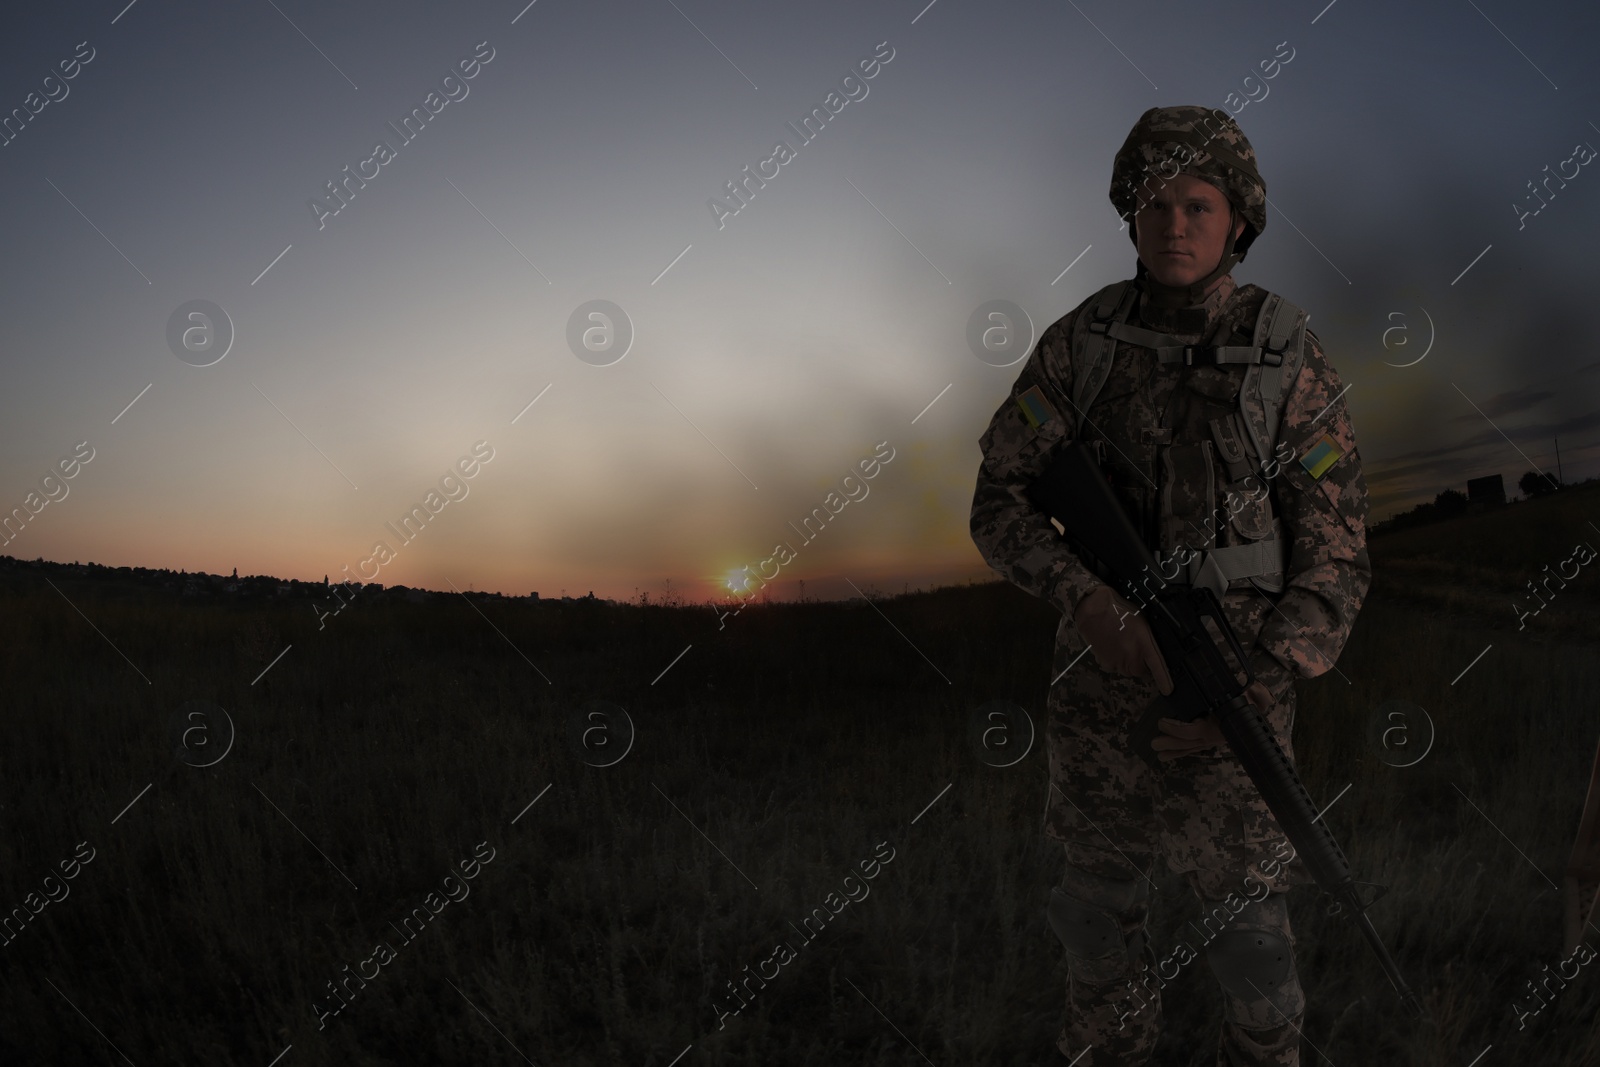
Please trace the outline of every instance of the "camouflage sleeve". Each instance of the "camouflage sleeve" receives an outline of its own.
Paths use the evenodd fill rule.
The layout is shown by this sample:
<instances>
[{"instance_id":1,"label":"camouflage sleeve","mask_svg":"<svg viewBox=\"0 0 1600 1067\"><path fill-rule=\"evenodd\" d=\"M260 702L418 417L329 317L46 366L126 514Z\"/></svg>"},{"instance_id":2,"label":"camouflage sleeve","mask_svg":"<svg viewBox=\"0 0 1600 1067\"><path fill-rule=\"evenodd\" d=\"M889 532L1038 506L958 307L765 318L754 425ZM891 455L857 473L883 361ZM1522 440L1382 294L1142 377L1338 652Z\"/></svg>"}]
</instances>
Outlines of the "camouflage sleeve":
<instances>
[{"instance_id":1,"label":"camouflage sleeve","mask_svg":"<svg viewBox=\"0 0 1600 1067\"><path fill-rule=\"evenodd\" d=\"M1279 509L1291 547L1285 589L1257 635L1255 654L1268 656L1298 677L1313 678L1331 669L1343 648L1370 584L1371 568L1366 545L1367 491L1341 383L1315 336L1307 330L1305 356L1299 376L1285 406L1276 455L1285 457L1273 482Z\"/></svg>"},{"instance_id":2,"label":"camouflage sleeve","mask_svg":"<svg viewBox=\"0 0 1600 1067\"><path fill-rule=\"evenodd\" d=\"M1080 599L1101 582L1064 543L1053 523L1027 500L1023 490L1041 473L1059 444L1074 438L1076 420L1070 397L1069 332L1073 315L1068 315L1044 331L1003 404L997 409L979 443L983 456L977 479L970 522L971 536L984 559L999 575L1034 596L1046 600L1070 617ZM1018 400L1023 398L1040 422L1036 428Z\"/></svg>"}]
</instances>

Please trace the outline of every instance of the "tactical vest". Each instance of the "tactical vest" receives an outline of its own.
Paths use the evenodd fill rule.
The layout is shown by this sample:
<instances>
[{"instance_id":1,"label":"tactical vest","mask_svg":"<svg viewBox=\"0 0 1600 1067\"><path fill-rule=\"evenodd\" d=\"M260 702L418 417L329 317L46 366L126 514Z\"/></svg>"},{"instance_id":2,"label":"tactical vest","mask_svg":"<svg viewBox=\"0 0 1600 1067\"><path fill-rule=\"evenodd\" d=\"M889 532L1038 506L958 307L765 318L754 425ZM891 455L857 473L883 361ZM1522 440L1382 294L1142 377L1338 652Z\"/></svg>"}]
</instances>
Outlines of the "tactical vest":
<instances>
[{"instance_id":1,"label":"tactical vest","mask_svg":"<svg viewBox=\"0 0 1600 1067\"><path fill-rule=\"evenodd\" d=\"M1245 505L1260 510L1227 535L1241 544L1218 545L1209 526L1205 536L1184 539L1195 551L1185 563L1168 553L1169 545L1151 545L1163 564L1162 577L1169 581L1208 586L1221 598L1226 591L1250 588L1274 594L1283 591L1290 543L1270 491L1271 473L1289 457L1276 456L1284 405L1302 367L1306 312L1271 292L1259 308L1251 345L1203 346L1129 323L1139 291L1132 281L1121 281L1103 288L1091 298L1075 324L1071 344L1073 373L1072 398L1082 435L1085 418L1111 371L1117 340L1152 350L1161 364L1200 366L1248 365L1229 416L1209 420L1212 440L1201 443L1202 455L1215 456L1227 473L1227 493L1217 494L1209 460L1205 468L1208 521L1220 532ZM1162 530L1172 523L1170 483L1160 495ZM1104 442L1090 441L1100 453L1104 464ZM1253 498L1236 496L1248 490Z\"/></svg>"}]
</instances>

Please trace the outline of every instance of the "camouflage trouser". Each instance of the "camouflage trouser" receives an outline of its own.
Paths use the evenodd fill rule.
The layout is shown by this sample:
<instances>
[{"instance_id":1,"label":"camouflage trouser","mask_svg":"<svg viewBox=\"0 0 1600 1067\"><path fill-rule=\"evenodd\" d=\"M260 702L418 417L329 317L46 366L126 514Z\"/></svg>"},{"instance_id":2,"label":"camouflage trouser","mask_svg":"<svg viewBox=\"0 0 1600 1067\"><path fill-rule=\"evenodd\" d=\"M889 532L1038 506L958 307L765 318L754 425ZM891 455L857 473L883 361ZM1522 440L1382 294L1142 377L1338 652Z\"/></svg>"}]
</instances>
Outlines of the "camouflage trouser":
<instances>
[{"instance_id":1,"label":"camouflage trouser","mask_svg":"<svg viewBox=\"0 0 1600 1067\"><path fill-rule=\"evenodd\" d=\"M1046 737L1051 777L1044 832L1064 844L1068 867L1060 889L1073 902L1069 912L1087 930L1109 931L1108 940L1069 953L1066 1021L1057 1046L1076 1067L1147 1064L1161 1031L1160 986L1200 955L1216 966L1226 946L1261 942L1223 929L1275 932L1287 947L1293 944L1282 891L1310 880L1301 863L1279 864L1291 852L1277 822L1225 744L1163 764L1148 746L1165 701L1149 681L1101 672L1090 653L1051 689ZM1263 996L1239 996L1225 987L1224 1020L1218 1050L1218 1067L1297 1067L1304 1000L1289 947L1286 976ZM1185 877L1206 911L1185 949L1150 945L1144 935L1156 858ZM1290 758L1294 696L1291 676L1282 670L1261 678L1277 700L1268 720Z\"/></svg>"}]
</instances>

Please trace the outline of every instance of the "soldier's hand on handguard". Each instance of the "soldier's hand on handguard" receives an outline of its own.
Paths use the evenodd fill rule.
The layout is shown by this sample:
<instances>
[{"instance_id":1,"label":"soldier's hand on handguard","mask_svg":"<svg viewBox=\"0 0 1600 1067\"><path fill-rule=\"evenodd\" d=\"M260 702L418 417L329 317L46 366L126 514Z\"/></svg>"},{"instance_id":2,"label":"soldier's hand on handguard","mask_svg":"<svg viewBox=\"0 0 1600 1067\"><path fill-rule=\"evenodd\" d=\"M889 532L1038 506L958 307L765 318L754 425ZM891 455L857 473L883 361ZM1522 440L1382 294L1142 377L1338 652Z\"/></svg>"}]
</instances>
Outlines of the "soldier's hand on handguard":
<instances>
[{"instance_id":1,"label":"soldier's hand on handguard","mask_svg":"<svg viewBox=\"0 0 1600 1067\"><path fill-rule=\"evenodd\" d=\"M1170 695L1173 687L1167 667L1146 621L1134 612L1134 607L1107 585L1099 585L1081 599L1074 612L1074 623L1089 645L1101 669L1113 673L1132 676L1149 675L1163 695Z\"/></svg>"},{"instance_id":2,"label":"soldier's hand on handguard","mask_svg":"<svg viewBox=\"0 0 1600 1067\"><path fill-rule=\"evenodd\" d=\"M1162 717L1158 722L1162 735L1152 740L1152 748L1157 751L1162 762L1168 763L1180 757L1206 750L1226 742L1215 718L1209 714L1191 722ZM1264 715L1268 713L1274 702L1269 690L1259 681L1255 681L1245 690L1245 696L1255 708Z\"/></svg>"}]
</instances>

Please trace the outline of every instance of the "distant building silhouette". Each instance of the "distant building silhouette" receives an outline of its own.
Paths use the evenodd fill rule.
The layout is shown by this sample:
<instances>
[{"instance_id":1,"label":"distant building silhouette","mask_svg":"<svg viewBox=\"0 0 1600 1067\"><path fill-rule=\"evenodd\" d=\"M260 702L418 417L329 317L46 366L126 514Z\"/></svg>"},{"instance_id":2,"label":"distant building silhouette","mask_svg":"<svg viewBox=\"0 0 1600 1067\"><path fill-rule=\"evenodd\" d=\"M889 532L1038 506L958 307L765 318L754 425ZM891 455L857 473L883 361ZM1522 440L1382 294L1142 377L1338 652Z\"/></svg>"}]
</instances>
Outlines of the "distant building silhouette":
<instances>
[{"instance_id":1,"label":"distant building silhouette","mask_svg":"<svg viewBox=\"0 0 1600 1067\"><path fill-rule=\"evenodd\" d=\"M1507 504L1502 476L1495 474L1468 480L1466 495L1455 489L1446 489L1437 494L1432 502L1426 502L1371 525L1370 530L1372 534L1383 534L1430 524L1466 514L1475 514Z\"/></svg>"},{"instance_id":2,"label":"distant building silhouette","mask_svg":"<svg viewBox=\"0 0 1600 1067\"><path fill-rule=\"evenodd\" d=\"M1499 473L1487 476L1467 480L1467 493L1470 504L1477 508L1488 508L1506 504L1506 495L1502 477Z\"/></svg>"}]
</instances>

